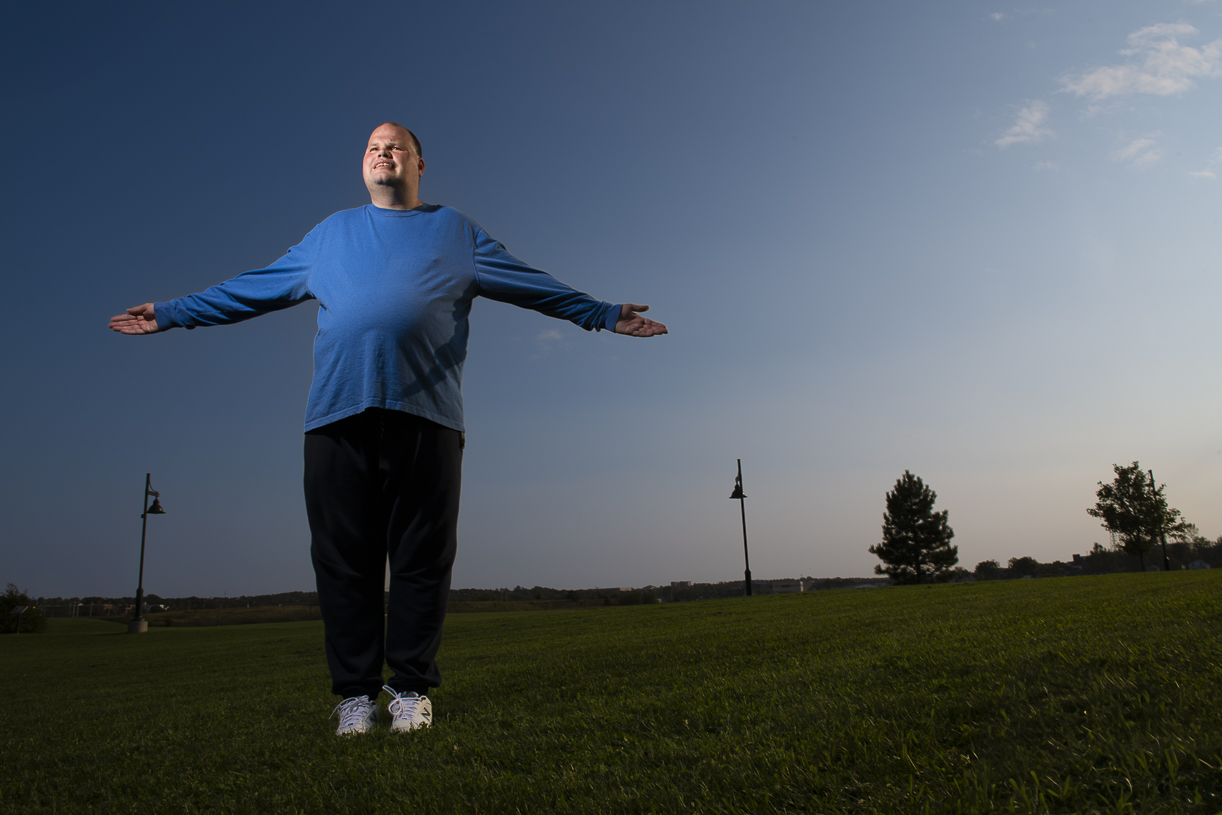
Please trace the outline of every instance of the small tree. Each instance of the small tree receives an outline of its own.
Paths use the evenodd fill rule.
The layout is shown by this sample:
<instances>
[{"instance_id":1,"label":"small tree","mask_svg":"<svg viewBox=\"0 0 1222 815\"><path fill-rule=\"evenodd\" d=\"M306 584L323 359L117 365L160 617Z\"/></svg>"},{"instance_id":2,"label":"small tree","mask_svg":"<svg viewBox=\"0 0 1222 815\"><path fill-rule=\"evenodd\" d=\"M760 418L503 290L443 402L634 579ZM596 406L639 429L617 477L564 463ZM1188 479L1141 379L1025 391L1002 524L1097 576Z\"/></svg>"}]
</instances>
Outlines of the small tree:
<instances>
[{"instance_id":1,"label":"small tree","mask_svg":"<svg viewBox=\"0 0 1222 815\"><path fill-rule=\"evenodd\" d=\"M1011 576L1022 578L1020 577L1034 576L1038 573L1040 565L1038 561L1034 558L1029 556L1010 558L1008 562L1008 570Z\"/></svg>"},{"instance_id":2,"label":"small tree","mask_svg":"<svg viewBox=\"0 0 1222 815\"><path fill-rule=\"evenodd\" d=\"M998 561L991 559L990 560L982 561L977 564L974 571L974 575L977 580L995 580L1000 579L1003 575L1003 571Z\"/></svg>"},{"instance_id":3,"label":"small tree","mask_svg":"<svg viewBox=\"0 0 1222 815\"><path fill-rule=\"evenodd\" d=\"M1144 557L1164 535L1174 535L1185 526L1179 510L1169 507L1164 493L1165 485L1157 488L1135 460L1130 466L1113 465L1115 480L1107 485L1099 481L1096 506L1086 510L1090 516L1100 519L1104 528L1108 530L1126 553L1138 556L1142 569L1145 569Z\"/></svg>"},{"instance_id":4,"label":"small tree","mask_svg":"<svg viewBox=\"0 0 1222 815\"><path fill-rule=\"evenodd\" d=\"M875 566L875 574L885 574L899 584L934 582L958 563L957 548L949 545L954 534L947 521L949 511L933 512L936 493L915 476L906 470L903 476L897 480L894 490L886 494L886 510L884 514L883 537L881 543L869 547L869 552L878 556L884 564Z\"/></svg>"},{"instance_id":5,"label":"small tree","mask_svg":"<svg viewBox=\"0 0 1222 815\"><path fill-rule=\"evenodd\" d=\"M0 598L0 632L7 633L18 633L18 620L20 624L20 633L40 633L46 630L46 621L41 609L34 606L33 602L27 594L12 583L8 583L5 593ZM25 612L20 615L11 614L13 610L20 606L28 606Z\"/></svg>"},{"instance_id":6,"label":"small tree","mask_svg":"<svg viewBox=\"0 0 1222 815\"><path fill-rule=\"evenodd\" d=\"M947 582L969 582L975 580L973 573L962 567L957 566L942 573L940 579Z\"/></svg>"}]
</instances>

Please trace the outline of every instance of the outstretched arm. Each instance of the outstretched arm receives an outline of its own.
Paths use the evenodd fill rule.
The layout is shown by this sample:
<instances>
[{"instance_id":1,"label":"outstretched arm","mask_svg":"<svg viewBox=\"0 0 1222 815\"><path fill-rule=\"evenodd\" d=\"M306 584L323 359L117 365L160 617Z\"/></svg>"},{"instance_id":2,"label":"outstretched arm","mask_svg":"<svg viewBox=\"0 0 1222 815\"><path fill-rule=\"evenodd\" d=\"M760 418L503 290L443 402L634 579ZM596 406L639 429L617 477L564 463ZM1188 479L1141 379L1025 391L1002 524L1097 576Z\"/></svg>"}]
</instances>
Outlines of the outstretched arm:
<instances>
[{"instance_id":1,"label":"outstretched arm","mask_svg":"<svg viewBox=\"0 0 1222 815\"><path fill-rule=\"evenodd\" d=\"M147 303L127 309L125 313L111 317L108 328L119 333L135 335L159 333L164 329L159 327L155 318L154 303Z\"/></svg>"},{"instance_id":2,"label":"outstretched arm","mask_svg":"<svg viewBox=\"0 0 1222 815\"><path fill-rule=\"evenodd\" d=\"M615 325L614 330L616 334L640 337L650 337L669 333L667 327L663 324L643 317L640 313L649 310L650 306L625 303L621 306L620 316Z\"/></svg>"},{"instance_id":3,"label":"outstretched arm","mask_svg":"<svg viewBox=\"0 0 1222 815\"><path fill-rule=\"evenodd\" d=\"M641 316L638 312L648 311L649 306L627 303L618 305L598 300L565 284L543 271L532 267L510 254L502 244L496 241L471 221L473 230L475 271L479 294L490 299L531 309L555 318L567 320L586 330L610 330L628 336L649 337L668 333L667 326Z\"/></svg>"}]
</instances>

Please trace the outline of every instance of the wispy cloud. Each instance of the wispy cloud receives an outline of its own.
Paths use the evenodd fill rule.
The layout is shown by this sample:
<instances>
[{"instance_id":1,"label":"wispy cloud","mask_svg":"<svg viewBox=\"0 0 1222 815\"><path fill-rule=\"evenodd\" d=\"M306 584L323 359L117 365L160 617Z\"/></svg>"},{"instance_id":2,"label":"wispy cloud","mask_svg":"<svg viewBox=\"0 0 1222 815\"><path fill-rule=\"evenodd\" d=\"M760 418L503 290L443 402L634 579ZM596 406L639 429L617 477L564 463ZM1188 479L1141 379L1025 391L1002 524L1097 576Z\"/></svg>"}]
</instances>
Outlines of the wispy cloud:
<instances>
[{"instance_id":1,"label":"wispy cloud","mask_svg":"<svg viewBox=\"0 0 1222 815\"><path fill-rule=\"evenodd\" d=\"M1014 144L1027 143L1036 143L1052 135L1054 131L1044 126L1050 112L1048 104L1040 100L1035 100L1030 102L1019 111L1015 123L994 142L999 148L1004 149Z\"/></svg>"},{"instance_id":2,"label":"wispy cloud","mask_svg":"<svg viewBox=\"0 0 1222 815\"><path fill-rule=\"evenodd\" d=\"M1113 161L1126 164L1133 169L1145 169L1159 162L1162 157L1162 150L1152 138L1139 138L1110 154Z\"/></svg>"},{"instance_id":3,"label":"wispy cloud","mask_svg":"<svg viewBox=\"0 0 1222 815\"><path fill-rule=\"evenodd\" d=\"M1097 100L1115 96L1138 93L1165 96L1180 94L1195 87L1195 79L1222 76L1222 40L1216 40L1200 48L1182 45L1179 40L1200 33L1194 26L1184 23L1162 23L1143 28L1127 36L1129 47L1118 52L1129 59L1121 64L1098 67L1084 74L1067 76L1060 80L1063 91Z\"/></svg>"},{"instance_id":4,"label":"wispy cloud","mask_svg":"<svg viewBox=\"0 0 1222 815\"><path fill-rule=\"evenodd\" d=\"M1212 180L1216 179L1216 174L1214 170L1207 168L1194 171L1189 171L1189 176L1194 178ZM1222 163L1222 147L1217 147L1213 156L1209 159L1208 164L1218 164Z\"/></svg>"},{"instance_id":5,"label":"wispy cloud","mask_svg":"<svg viewBox=\"0 0 1222 815\"><path fill-rule=\"evenodd\" d=\"M536 335L535 339L537 347L536 358L550 354L556 347L562 343L562 336L560 332L554 329L547 329Z\"/></svg>"},{"instance_id":6,"label":"wispy cloud","mask_svg":"<svg viewBox=\"0 0 1222 815\"><path fill-rule=\"evenodd\" d=\"M1089 119L1102 114L1108 114L1113 113L1120 109L1120 104L1114 100L1103 104L1090 104L1080 111L1080 117L1083 119Z\"/></svg>"},{"instance_id":7,"label":"wispy cloud","mask_svg":"<svg viewBox=\"0 0 1222 815\"><path fill-rule=\"evenodd\" d=\"M996 22L1003 22L1038 14L1049 14L1049 10L1026 7L1013 9L1009 11L997 11L987 15L988 18Z\"/></svg>"}]
</instances>

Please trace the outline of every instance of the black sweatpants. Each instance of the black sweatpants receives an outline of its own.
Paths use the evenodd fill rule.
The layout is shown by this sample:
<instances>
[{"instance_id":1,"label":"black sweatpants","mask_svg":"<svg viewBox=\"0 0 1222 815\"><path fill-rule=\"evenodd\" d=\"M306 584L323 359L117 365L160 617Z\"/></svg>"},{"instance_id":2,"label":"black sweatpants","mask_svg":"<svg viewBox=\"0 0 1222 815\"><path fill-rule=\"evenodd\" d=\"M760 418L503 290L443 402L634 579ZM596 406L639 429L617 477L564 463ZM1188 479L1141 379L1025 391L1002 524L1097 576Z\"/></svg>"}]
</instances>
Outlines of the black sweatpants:
<instances>
[{"instance_id":1,"label":"black sweatpants","mask_svg":"<svg viewBox=\"0 0 1222 815\"><path fill-rule=\"evenodd\" d=\"M400 411L372 409L306 433L304 489L312 541L311 551L325 631L325 647L334 693L346 698L365 694L375 699L383 686L382 667L384 660L393 672L388 684L397 691L424 693L442 681L434 659L440 644L455 554L461 478L463 433ZM389 605L383 634L385 566L390 559Z\"/></svg>"}]
</instances>

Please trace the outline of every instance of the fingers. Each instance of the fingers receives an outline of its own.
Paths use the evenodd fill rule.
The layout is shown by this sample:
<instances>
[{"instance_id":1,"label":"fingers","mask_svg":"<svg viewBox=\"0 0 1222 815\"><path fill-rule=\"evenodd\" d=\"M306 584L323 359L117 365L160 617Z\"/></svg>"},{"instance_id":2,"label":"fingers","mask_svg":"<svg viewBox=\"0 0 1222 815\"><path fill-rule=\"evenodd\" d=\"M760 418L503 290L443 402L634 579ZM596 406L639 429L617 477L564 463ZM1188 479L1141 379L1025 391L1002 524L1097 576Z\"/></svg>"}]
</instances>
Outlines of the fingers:
<instances>
[{"instance_id":1,"label":"fingers","mask_svg":"<svg viewBox=\"0 0 1222 815\"><path fill-rule=\"evenodd\" d=\"M155 320L154 304L148 303L129 308L122 314L111 317L108 324L110 329L119 333L134 335L157 333L160 329Z\"/></svg>"},{"instance_id":2,"label":"fingers","mask_svg":"<svg viewBox=\"0 0 1222 815\"><path fill-rule=\"evenodd\" d=\"M639 324L633 326L630 335L640 337L648 337L667 334L669 333L667 328L663 323L641 318Z\"/></svg>"},{"instance_id":3,"label":"fingers","mask_svg":"<svg viewBox=\"0 0 1222 815\"><path fill-rule=\"evenodd\" d=\"M650 306L645 304L623 303L620 314L615 326L615 333L631 336L642 337L650 337L669 333L667 328L664 324L644 318L641 313L649 310Z\"/></svg>"},{"instance_id":4,"label":"fingers","mask_svg":"<svg viewBox=\"0 0 1222 815\"><path fill-rule=\"evenodd\" d=\"M148 321L132 317L128 315L119 315L111 319L107 327L119 333L128 334L142 334L153 333L156 329L152 327L155 323L150 325Z\"/></svg>"},{"instance_id":5,"label":"fingers","mask_svg":"<svg viewBox=\"0 0 1222 815\"><path fill-rule=\"evenodd\" d=\"M615 332L622 335L641 337L650 337L669 333L667 327L663 324L643 317L638 314L626 319L622 319L616 324Z\"/></svg>"}]
</instances>

